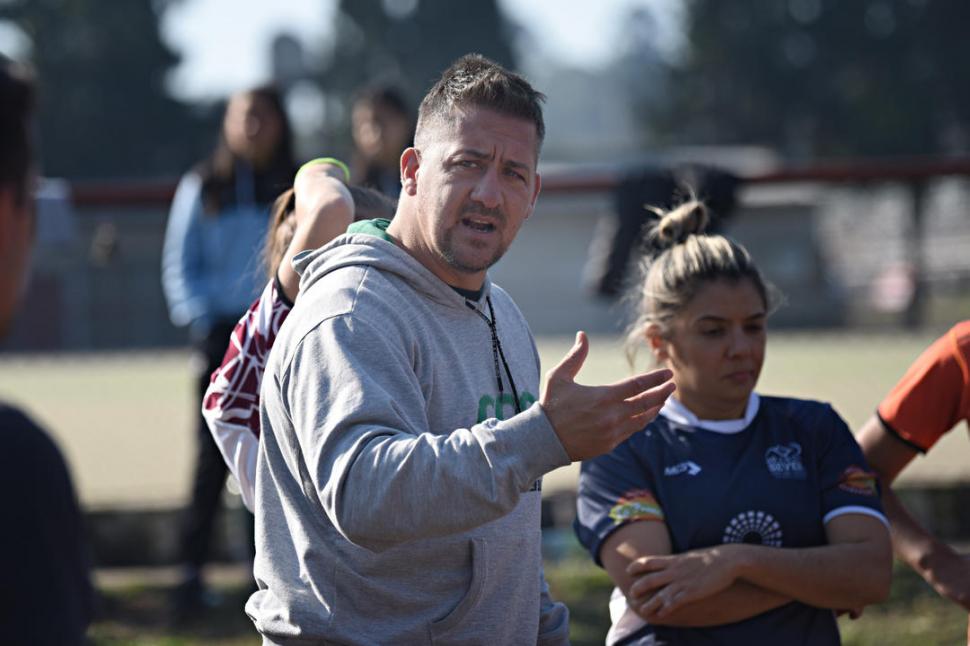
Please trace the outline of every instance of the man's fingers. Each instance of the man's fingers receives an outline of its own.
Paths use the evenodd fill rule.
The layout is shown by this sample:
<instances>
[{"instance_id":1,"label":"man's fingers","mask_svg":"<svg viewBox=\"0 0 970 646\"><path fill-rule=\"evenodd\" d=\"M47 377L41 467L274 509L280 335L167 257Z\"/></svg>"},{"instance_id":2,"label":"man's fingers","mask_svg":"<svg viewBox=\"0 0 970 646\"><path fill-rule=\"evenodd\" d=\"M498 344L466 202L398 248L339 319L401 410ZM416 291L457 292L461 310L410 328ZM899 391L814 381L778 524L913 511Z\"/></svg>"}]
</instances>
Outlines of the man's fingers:
<instances>
[{"instance_id":1,"label":"man's fingers","mask_svg":"<svg viewBox=\"0 0 970 646\"><path fill-rule=\"evenodd\" d=\"M627 416L623 421L613 428L614 435L613 439L616 445L620 444L625 441L631 436L644 429L656 416L662 407L662 403L643 412L642 411L625 403L624 406L631 406L624 412Z\"/></svg>"},{"instance_id":2,"label":"man's fingers","mask_svg":"<svg viewBox=\"0 0 970 646\"><path fill-rule=\"evenodd\" d=\"M668 381L658 386L653 387L625 400L625 404L630 405L635 412L630 414L639 414L655 407L663 405L667 399L675 390L675 386L673 382Z\"/></svg>"},{"instance_id":3,"label":"man's fingers","mask_svg":"<svg viewBox=\"0 0 970 646\"><path fill-rule=\"evenodd\" d=\"M663 407L663 404L658 404L653 407L641 412L634 414L631 418L636 428L633 432L642 428L651 421L653 421Z\"/></svg>"},{"instance_id":4,"label":"man's fingers","mask_svg":"<svg viewBox=\"0 0 970 646\"><path fill-rule=\"evenodd\" d=\"M576 336L576 340L574 345L565 356L548 374L548 381L558 381L562 380L573 381L583 365L588 354L589 348L588 339L584 331L579 331Z\"/></svg>"},{"instance_id":5,"label":"man's fingers","mask_svg":"<svg viewBox=\"0 0 970 646\"><path fill-rule=\"evenodd\" d=\"M636 397L644 392L667 383L672 377L672 372L667 369L659 369L650 372L641 374L610 385L602 387L607 397L613 400L627 400Z\"/></svg>"},{"instance_id":6,"label":"man's fingers","mask_svg":"<svg viewBox=\"0 0 970 646\"><path fill-rule=\"evenodd\" d=\"M674 386L671 382L641 394L635 398L618 404L623 421L620 426L619 432L625 438L640 430L655 418L674 390Z\"/></svg>"}]
</instances>

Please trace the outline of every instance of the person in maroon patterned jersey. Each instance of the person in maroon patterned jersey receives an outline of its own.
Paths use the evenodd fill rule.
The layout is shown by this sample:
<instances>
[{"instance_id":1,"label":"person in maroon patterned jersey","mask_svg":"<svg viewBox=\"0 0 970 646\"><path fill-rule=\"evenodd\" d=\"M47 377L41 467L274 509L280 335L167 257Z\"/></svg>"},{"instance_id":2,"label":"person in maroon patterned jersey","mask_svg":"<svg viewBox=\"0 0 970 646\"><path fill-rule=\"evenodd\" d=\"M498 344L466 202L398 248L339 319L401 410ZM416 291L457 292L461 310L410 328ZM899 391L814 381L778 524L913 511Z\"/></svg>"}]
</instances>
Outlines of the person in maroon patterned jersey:
<instances>
[{"instance_id":1,"label":"person in maroon patterned jersey","mask_svg":"<svg viewBox=\"0 0 970 646\"><path fill-rule=\"evenodd\" d=\"M290 311L299 291L299 278L290 261L300 252L322 246L346 230L347 226L356 219L393 216L394 203L375 190L345 186L343 168L325 160L316 160L300 169L293 188L283 193L275 202L264 254L270 280L261 294L236 325L221 366L213 372L203 400L202 412L210 431L230 470L237 479L243 501L248 509L253 510L255 470L259 432L259 390L266 359L280 328Z\"/></svg>"}]
</instances>

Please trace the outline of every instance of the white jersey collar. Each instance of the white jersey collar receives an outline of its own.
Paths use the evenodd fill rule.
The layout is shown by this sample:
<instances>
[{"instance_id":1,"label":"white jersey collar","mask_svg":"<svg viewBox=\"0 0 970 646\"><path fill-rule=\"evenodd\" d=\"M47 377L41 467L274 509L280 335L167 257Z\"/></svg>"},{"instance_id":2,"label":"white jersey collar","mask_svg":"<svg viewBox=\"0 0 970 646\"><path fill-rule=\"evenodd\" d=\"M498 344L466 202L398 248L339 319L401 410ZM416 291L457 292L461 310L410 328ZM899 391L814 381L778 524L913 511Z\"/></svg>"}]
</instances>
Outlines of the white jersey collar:
<instances>
[{"instance_id":1,"label":"white jersey collar","mask_svg":"<svg viewBox=\"0 0 970 646\"><path fill-rule=\"evenodd\" d=\"M744 417L739 419L725 420L704 420L700 419L673 396L669 397L658 414L675 423L718 433L731 434L740 432L748 427L758 412L760 404L760 397L752 390L746 409Z\"/></svg>"}]
</instances>

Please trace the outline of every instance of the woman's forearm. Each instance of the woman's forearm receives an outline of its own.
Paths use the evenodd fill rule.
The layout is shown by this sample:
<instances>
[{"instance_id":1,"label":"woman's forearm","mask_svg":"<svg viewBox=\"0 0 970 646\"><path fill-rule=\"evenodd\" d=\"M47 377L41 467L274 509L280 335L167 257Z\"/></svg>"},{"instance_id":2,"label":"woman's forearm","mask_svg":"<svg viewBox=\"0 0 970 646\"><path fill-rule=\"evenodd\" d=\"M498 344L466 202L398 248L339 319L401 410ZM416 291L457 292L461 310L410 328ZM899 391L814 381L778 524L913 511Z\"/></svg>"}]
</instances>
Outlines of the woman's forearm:
<instances>
[{"instance_id":1,"label":"woman's forearm","mask_svg":"<svg viewBox=\"0 0 970 646\"><path fill-rule=\"evenodd\" d=\"M738 545L736 554L738 578L755 585L813 606L834 609L855 608L881 601L888 595L891 577L891 551L888 547L888 541L882 544L864 541L852 543L842 543L810 548L789 549L747 545Z\"/></svg>"},{"instance_id":2,"label":"woman's forearm","mask_svg":"<svg viewBox=\"0 0 970 646\"><path fill-rule=\"evenodd\" d=\"M823 608L843 609L858 608L883 599L888 593L891 576L892 553L888 533L881 521L868 515L847 514L833 519L826 526L828 545L804 548L782 548L743 544L727 544L670 555L645 556L632 560L623 573L632 581L626 594L641 617L655 613L665 620L689 605L711 598L729 589L739 581L744 581L786 598Z\"/></svg>"}]
</instances>

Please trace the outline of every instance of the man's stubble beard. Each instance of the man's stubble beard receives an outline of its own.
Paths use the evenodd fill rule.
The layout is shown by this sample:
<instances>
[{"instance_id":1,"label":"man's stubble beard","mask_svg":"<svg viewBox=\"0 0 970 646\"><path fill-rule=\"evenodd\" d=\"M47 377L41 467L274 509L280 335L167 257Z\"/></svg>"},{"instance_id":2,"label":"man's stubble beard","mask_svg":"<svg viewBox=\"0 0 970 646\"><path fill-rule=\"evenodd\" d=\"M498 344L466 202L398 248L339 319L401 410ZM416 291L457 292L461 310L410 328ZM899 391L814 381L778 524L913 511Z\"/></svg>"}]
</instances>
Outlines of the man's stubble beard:
<instances>
[{"instance_id":1,"label":"man's stubble beard","mask_svg":"<svg viewBox=\"0 0 970 646\"><path fill-rule=\"evenodd\" d=\"M500 244L491 257L484 263L479 266L479 264L471 265L459 259L455 252L455 246L453 243L453 230L450 229L442 233L438 241L438 247L443 258L450 267L462 273L475 274L488 269L499 261L504 255L508 248Z\"/></svg>"},{"instance_id":2,"label":"man's stubble beard","mask_svg":"<svg viewBox=\"0 0 970 646\"><path fill-rule=\"evenodd\" d=\"M508 249L508 245L503 244L501 240L501 232L508 224L507 215L499 209L488 209L473 203L463 208L457 223L437 236L436 243L445 262L452 268L461 273L474 274L485 271L498 262L504 255ZM492 256L482 264L472 265L462 261L455 252L454 235L458 227L462 227L461 220L466 217L477 214L488 215L496 218L499 223L497 231L500 241L498 246Z\"/></svg>"}]
</instances>

